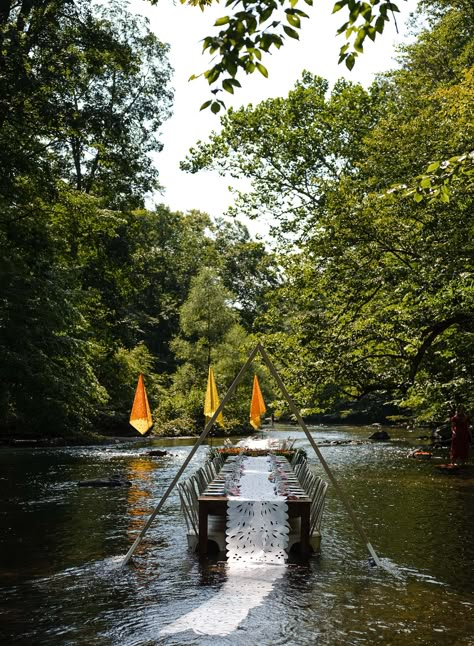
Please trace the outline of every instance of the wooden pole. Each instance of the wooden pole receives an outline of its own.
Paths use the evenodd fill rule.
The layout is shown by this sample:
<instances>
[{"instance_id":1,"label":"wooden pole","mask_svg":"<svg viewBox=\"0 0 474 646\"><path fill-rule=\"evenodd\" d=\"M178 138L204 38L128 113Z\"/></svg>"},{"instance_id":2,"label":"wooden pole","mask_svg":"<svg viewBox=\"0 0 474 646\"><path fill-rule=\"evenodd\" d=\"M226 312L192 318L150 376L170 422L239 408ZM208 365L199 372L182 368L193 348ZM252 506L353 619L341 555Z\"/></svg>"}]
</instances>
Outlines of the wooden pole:
<instances>
[{"instance_id":1,"label":"wooden pole","mask_svg":"<svg viewBox=\"0 0 474 646\"><path fill-rule=\"evenodd\" d=\"M124 558L121 566L125 566L128 562L148 530L154 519L159 512L184 471L199 447L205 439L222 409L230 398L245 372L252 362L259 349L259 343L250 353L246 362L240 371L216 410L202 432L193 448L182 465L153 512L148 519L145 525Z\"/></svg>"},{"instance_id":2,"label":"wooden pole","mask_svg":"<svg viewBox=\"0 0 474 646\"><path fill-rule=\"evenodd\" d=\"M354 513L348 499L337 481L320 451L303 420L299 411L287 390L263 346L259 343L257 347L263 359L285 397L300 426L305 433L307 438L319 459L329 478L336 490L348 513L356 529L367 548L376 565L380 566L382 565L363 528Z\"/></svg>"}]
</instances>

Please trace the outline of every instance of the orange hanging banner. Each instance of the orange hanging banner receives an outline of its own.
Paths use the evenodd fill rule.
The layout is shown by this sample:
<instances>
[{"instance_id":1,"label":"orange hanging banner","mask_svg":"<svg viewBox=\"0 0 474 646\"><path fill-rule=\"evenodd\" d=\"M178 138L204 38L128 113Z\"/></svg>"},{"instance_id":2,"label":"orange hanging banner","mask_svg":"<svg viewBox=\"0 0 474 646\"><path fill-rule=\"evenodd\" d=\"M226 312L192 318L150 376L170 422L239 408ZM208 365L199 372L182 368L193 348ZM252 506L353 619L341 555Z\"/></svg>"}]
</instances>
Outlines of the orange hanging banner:
<instances>
[{"instance_id":1,"label":"orange hanging banner","mask_svg":"<svg viewBox=\"0 0 474 646\"><path fill-rule=\"evenodd\" d=\"M261 416L266 412L266 408L260 388L258 380L257 375L255 375L253 385L252 397L250 409L250 423L256 430L260 427L261 423Z\"/></svg>"},{"instance_id":2,"label":"orange hanging banner","mask_svg":"<svg viewBox=\"0 0 474 646\"><path fill-rule=\"evenodd\" d=\"M136 390L133 404L129 422L137 431L143 435L153 426L153 422L147 396L143 378L143 375L140 373Z\"/></svg>"}]
</instances>

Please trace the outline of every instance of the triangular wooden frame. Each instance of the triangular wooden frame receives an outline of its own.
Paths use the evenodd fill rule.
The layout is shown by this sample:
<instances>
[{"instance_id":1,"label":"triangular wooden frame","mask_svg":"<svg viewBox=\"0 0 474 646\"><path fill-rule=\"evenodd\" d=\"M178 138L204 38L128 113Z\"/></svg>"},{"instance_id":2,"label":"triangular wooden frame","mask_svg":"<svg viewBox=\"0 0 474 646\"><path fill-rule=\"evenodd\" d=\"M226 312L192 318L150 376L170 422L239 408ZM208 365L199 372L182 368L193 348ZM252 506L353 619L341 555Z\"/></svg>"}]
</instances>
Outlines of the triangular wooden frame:
<instances>
[{"instance_id":1,"label":"triangular wooden frame","mask_svg":"<svg viewBox=\"0 0 474 646\"><path fill-rule=\"evenodd\" d=\"M200 436L152 513L138 536L124 558L122 565L126 565L151 525L154 519L161 509L199 447L205 439L225 405L232 395L243 376L252 363L258 352L275 380L308 440L346 509L356 529L367 548L375 564L380 567L381 563L364 530L354 513L347 497L340 486L321 453L302 418L300 412L294 402L283 383L278 373L261 343L258 343L250 353L247 360L244 364Z\"/></svg>"}]
</instances>

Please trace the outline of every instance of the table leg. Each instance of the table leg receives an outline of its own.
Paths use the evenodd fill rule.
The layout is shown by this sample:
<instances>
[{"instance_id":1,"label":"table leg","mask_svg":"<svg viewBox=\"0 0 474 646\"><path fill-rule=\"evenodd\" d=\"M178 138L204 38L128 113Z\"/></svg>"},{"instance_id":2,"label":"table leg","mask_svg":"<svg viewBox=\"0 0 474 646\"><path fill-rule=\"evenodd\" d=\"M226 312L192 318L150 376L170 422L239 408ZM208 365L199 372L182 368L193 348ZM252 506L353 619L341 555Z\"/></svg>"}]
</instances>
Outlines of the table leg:
<instances>
[{"instance_id":1,"label":"table leg","mask_svg":"<svg viewBox=\"0 0 474 646\"><path fill-rule=\"evenodd\" d=\"M199 555L203 557L207 555L208 531L208 512L207 505L201 501L199 504Z\"/></svg>"},{"instance_id":2,"label":"table leg","mask_svg":"<svg viewBox=\"0 0 474 646\"><path fill-rule=\"evenodd\" d=\"M300 526L301 530L300 539L300 546L301 556L305 558L310 557L310 545L309 541L310 537L309 535L310 531L310 503L302 505L301 514L301 522Z\"/></svg>"}]
</instances>

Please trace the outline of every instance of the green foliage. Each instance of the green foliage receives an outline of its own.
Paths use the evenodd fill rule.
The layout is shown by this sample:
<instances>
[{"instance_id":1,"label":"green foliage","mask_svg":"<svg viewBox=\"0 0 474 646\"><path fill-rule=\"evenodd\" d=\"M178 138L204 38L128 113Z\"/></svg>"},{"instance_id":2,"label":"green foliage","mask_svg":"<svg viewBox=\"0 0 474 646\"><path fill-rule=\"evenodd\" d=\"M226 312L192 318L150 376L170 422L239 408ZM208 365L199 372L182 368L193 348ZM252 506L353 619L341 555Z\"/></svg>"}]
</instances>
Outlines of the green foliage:
<instances>
[{"instance_id":1,"label":"green foliage","mask_svg":"<svg viewBox=\"0 0 474 646\"><path fill-rule=\"evenodd\" d=\"M251 240L247 228L235 219L230 224L222 219L218 219L215 226L214 239L223 283L226 288L232 291L235 298L235 304L239 312L241 322L249 332L258 332L256 324L258 314L265 311L268 294L279 284L279 271L277 259L274 254L269 253L262 242L255 242Z\"/></svg>"},{"instance_id":2,"label":"green foliage","mask_svg":"<svg viewBox=\"0 0 474 646\"><path fill-rule=\"evenodd\" d=\"M88 431L106 410L116 410L121 393L117 380L107 380L105 365L121 346L123 307L132 292L132 268L125 265L131 240L124 244L129 215L103 207L140 204L144 193L155 184L156 175L145 152L160 149L154 134L169 110L170 93L166 86L169 76L165 47L117 2L106 12L91 3L56 0L46 3L37 1L6 4L0 13L1 72L0 77L0 277L3 289L0 307L0 349L1 353L0 422L3 430L61 435ZM146 85L142 76L146 67L149 75Z\"/></svg>"},{"instance_id":3,"label":"green foliage","mask_svg":"<svg viewBox=\"0 0 474 646\"><path fill-rule=\"evenodd\" d=\"M140 208L145 195L158 181L148 154L161 148L155 133L169 110L167 49L118 2L105 12L90 2L35 1L8 4L0 12L0 108L0 353L0 427L5 431L58 435L84 433L94 427L125 428L138 373L144 372L157 432L189 434L202 431L207 368L211 361L222 397L257 340L249 334L258 334L271 353L292 395L307 414L364 409L372 402L429 421L441 418L456 400L474 407L472 356L474 323L472 152L474 148L473 114L474 11L470 2L428 2L431 17L415 43L403 49L400 69L379 79L369 90L340 80L329 93L327 81L305 73L289 96L230 112L223 118L223 131L195 148L183 166L192 172L206 167L252 180L252 192L240 195L237 210L253 217L272 216L279 253L268 253L239 223L213 222L203 212L173 213L163 205L149 211ZM222 33L234 25L237 41L248 31L248 39L261 39L245 54L246 70L266 73L259 54L273 48L272 33L293 37L300 28L302 15L277 2L254 24L242 15L219 21ZM246 427L253 374L249 371L224 411L227 434ZM373 5L339 4L353 11L348 28L356 52L361 49L358 10L377 32ZM287 412L264 366L255 364L266 402L279 414ZM230 93L238 86L234 73L213 78ZM283 10L285 24L273 25L272 12ZM356 56L347 47L346 65L352 65ZM208 106L216 111L222 103L216 96Z\"/></svg>"},{"instance_id":4,"label":"green foliage","mask_svg":"<svg viewBox=\"0 0 474 646\"><path fill-rule=\"evenodd\" d=\"M213 367L219 394L223 397L247 358L255 342L238 322L239 310L234 307L235 298L223 285L217 269L204 267L192 281L187 300L183 304L180 311L180 334L172 341L171 345L179 364L171 379L171 383L166 396L161 399L157 414L162 421L182 418L193 419L200 430L204 428L205 421L203 412L209 365ZM221 434L230 434L252 429L248 424L253 378L253 372L249 370L245 374L235 393L224 409L225 426L212 432ZM267 373L257 364L255 369L259 376L264 394L268 402L272 393Z\"/></svg>"},{"instance_id":5,"label":"green foliage","mask_svg":"<svg viewBox=\"0 0 474 646\"><path fill-rule=\"evenodd\" d=\"M269 73L261 61L264 55L271 54L274 49L280 49L285 43L286 38L298 39L303 19L309 18L308 14L297 6L299 0L227 0L224 6L232 8L230 14L220 17L213 26L219 29L218 33L205 37L203 43L203 52L209 52L217 62L209 69L197 76L203 76L212 88L214 97L222 90L232 93L240 84L236 77L239 74L251 74L257 71L266 78ZM384 31L387 22L395 19L395 13L399 11L398 6L388 0L338 0L333 7L333 13L344 11L348 18L338 27L337 34L344 34L346 43L340 47L339 63L344 62L348 69L352 69L359 54L363 52L363 47L367 38L373 41ZM226 105L222 99L214 98L202 104L201 109L210 108L216 115ZM183 4L187 2L204 10L205 6L211 4L213 0L180 0ZM313 6L313 0L304 0L306 5ZM158 0L150 0L153 5ZM194 74L191 79L198 78Z\"/></svg>"},{"instance_id":6,"label":"green foliage","mask_svg":"<svg viewBox=\"0 0 474 646\"><path fill-rule=\"evenodd\" d=\"M0 234L0 279L2 286L2 297L0 307L0 347L2 355L0 389L0 423L3 428L17 432L41 432L49 435L68 434L83 431L89 427L99 407L107 401L107 393L99 383L93 369L97 351L96 345L87 341L89 326L82 313L84 298L76 275L56 258L56 241L50 227L48 207L37 200L25 213L23 218L18 217L19 208L14 207L15 217L8 219ZM2 213L7 216L13 211L5 205Z\"/></svg>"},{"instance_id":7,"label":"green foliage","mask_svg":"<svg viewBox=\"0 0 474 646\"><path fill-rule=\"evenodd\" d=\"M472 159L465 151L474 150L472 75L474 59L474 11L461 12L457 7L444 10L414 44L404 49L401 69L378 80L369 91L345 82L337 84L329 97L325 81L305 75L286 99L274 99L226 114L222 132L194 149L185 165L189 171L219 167L233 176L251 179L253 192L241 196L237 209L251 216L270 215L278 222L274 227L285 255L281 256L284 282L271 292L257 324L265 333L264 343L275 358L286 383L302 408L315 413L353 408L351 404L378 395L382 402L403 408L425 421L444 417L448 402L460 400L473 407L471 351L474 326ZM422 199L414 202L411 195L421 195ZM273 407L283 412L278 400Z\"/></svg>"},{"instance_id":8,"label":"green foliage","mask_svg":"<svg viewBox=\"0 0 474 646\"><path fill-rule=\"evenodd\" d=\"M191 281L191 288L187 299L181 308L180 315L180 327L183 334L192 341L202 339L208 349L208 355L210 359L212 348L223 336L229 328L236 320L236 314L227 304L231 302L233 296L223 287L220 277L216 274L216 270L212 268L203 268L197 276ZM183 352L179 358L184 358Z\"/></svg>"},{"instance_id":9,"label":"green foliage","mask_svg":"<svg viewBox=\"0 0 474 646\"><path fill-rule=\"evenodd\" d=\"M198 434L199 429L196 426L196 420L190 417L185 416L183 417L173 417L164 420L159 419L155 423L153 431L153 435L164 437L189 437Z\"/></svg>"},{"instance_id":10,"label":"green foliage","mask_svg":"<svg viewBox=\"0 0 474 646\"><path fill-rule=\"evenodd\" d=\"M102 351L96 362L96 372L100 382L107 391L109 398L107 405L101 408L97 417L98 423L101 428L120 429L127 429L131 408L139 374L143 372L149 402L152 409L160 394L160 384L153 372L154 358L144 344L140 344L129 350L120 346L112 355Z\"/></svg>"},{"instance_id":11,"label":"green foliage","mask_svg":"<svg viewBox=\"0 0 474 646\"><path fill-rule=\"evenodd\" d=\"M99 196L107 206L138 206L145 193L157 186L157 173L151 162L150 153L162 149L155 134L169 113L171 94L168 88L170 69L166 59L167 47L158 41L142 20L127 12L123 3L113 2L107 10L86 0L82 2L55 0L45 8L43 1L21 2L21 9L9 3L0 16L0 36L3 66L0 78L0 93L5 107L0 116L0 160L3 171L0 184L3 194L13 197L23 191L22 178L26 176L43 196L46 188L54 195L57 177L79 190Z\"/></svg>"},{"instance_id":12,"label":"green foliage","mask_svg":"<svg viewBox=\"0 0 474 646\"><path fill-rule=\"evenodd\" d=\"M338 81L328 97L328 81L304 72L301 79L286 98L269 99L255 106L232 110L222 119L223 132L211 136L209 143L202 143L191 151L182 168L191 172L209 168L230 174L234 177L246 177L252 181L252 191L238 196L236 213L242 213L251 218L266 216L278 218L282 233L305 237L312 227L311 216L324 208L324 192L343 174L357 175L357 165L364 155L363 140L377 121L377 105L381 102L382 92L375 88L369 91L345 81Z\"/></svg>"}]
</instances>

